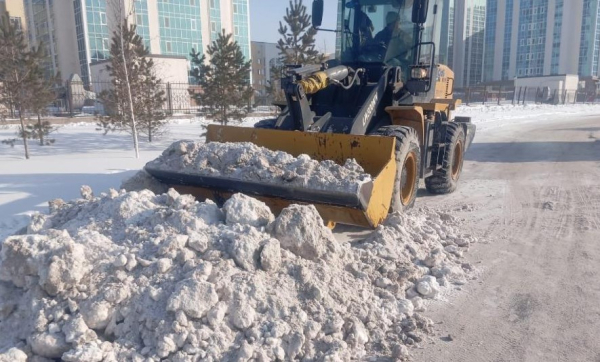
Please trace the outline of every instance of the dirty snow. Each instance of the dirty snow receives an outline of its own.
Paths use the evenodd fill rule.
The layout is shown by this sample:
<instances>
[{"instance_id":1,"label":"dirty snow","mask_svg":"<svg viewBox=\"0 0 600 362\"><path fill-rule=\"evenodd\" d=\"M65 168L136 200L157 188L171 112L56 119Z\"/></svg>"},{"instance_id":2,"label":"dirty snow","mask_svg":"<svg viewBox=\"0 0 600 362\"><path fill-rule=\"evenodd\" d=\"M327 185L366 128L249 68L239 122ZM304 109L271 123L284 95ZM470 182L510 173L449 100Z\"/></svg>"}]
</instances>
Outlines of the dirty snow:
<instances>
[{"instance_id":1,"label":"dirty snow","mask_svg":"<svg viewBox=\"0 0 600 362\"><path fill-rule=\"evenodd\" d=\"M165 150L160 157L148 163L147 166L156 169L196 175L220 177L229 179L251 181L266 184L296 186L313 189L356 193L362 184L371 180L371 176L364 172L363 168L353 159L348 159L344 165L339 165L330 160L317 161L304 154L296 157L282 151L273 151L248 142L236 143L222 143L216 142L206 143L190 141L177 141Z\"/></svg>"},{"instance_id":2,"label":"dirty snow","mask_svg":"<svg viewBox=\"0 0 600 362\"><path fill-rule=\"evenodd\" d=\"M81 198L67 203L55 199L51 215L35 215L24 233L7 238L0 252L0 360L23 360L27 357L61 358L66 361L138 361L165 358L175 361L214 361L281 360L330 361L361 360L379 356L403 358L409 354L408 346L421 344L432 331L432 322L421 314L424 298L436 297L431 288L451 288L453 281L471 278L457 254L443 248L460 244L463 252L476 238L458 233L458 219L432 210L417 210L411 215L395 215L363 240L349 244L336 241L313 207L293 205L274 218L258 200L238 194L221 209L211 202L200 202L173 190L157 195L148 190L138 192L114 191L99 193L84 187Z\"/></svg>"}]
</instances>

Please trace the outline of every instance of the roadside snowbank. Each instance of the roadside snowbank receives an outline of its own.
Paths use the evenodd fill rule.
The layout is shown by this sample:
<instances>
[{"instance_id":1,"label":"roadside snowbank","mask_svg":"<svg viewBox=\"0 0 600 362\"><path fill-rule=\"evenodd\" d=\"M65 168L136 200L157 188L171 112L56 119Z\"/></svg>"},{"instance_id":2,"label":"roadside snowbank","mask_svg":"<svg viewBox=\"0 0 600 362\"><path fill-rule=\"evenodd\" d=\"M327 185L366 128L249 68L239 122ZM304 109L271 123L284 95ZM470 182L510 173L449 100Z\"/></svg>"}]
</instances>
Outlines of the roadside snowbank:
<instances>
[{"instance_id":1,"label":"roadside snowbank","mask_svg":"<svg viewBox=\"0 0 600 362\"><path fill-rule=\"evenodd\" d=\"M221 177L236 180L259 182L265 184L299 186L313 189L357 193L360 185L371 180L371 176L364 172L363 168L353 159L348 159L342 167L331 160L317 161L304 154L296 157L281 151L272 151L266 148L250 143L224 143L214 142L208 143L189 141L180 141L173 144L163 152L160 157L148 163L147 167L168 171L174 171L196 175Z\"/></svg>"},{"instance_id":2,"label":"roadside snowbank","mask_svg":"<svg viewBox=\"0 0 600 362\"><path fill-rule=\"evenodd\" d=\"M429 210L417 210L411 215L393 215L367 238L353 244L336 242L313 207L292 205L275 218L263 203L238 193L220 209L213 202L198 202L173 190L158 196L149 191L131 192L113 190L96 198L86 186L80 199L67 203L57 199L50 203L50 215L35 215L27 228L27 234L9 237L0 247L0 359L25 360L25 355L76 361L113 361L169 358L173 361L222 361L275 360L334 361L363 360L372 356L407 357L407 346L422 342L432 330L432 322L420 314L424 298L435 298L441 288L465 282L472 267L459 261L462 254L475 239L458 233L458 223L453 216Z\"/></svg>"},{"instance_id":3,"label":"roadside snowbank","mask_svg":"<svg viewBox=\"0 0 600 362\"><path fill-rule=\"evenodd\" d=\"M600 115L600 104L575 104L559 105L537 104L515 105L506 104L504 105L480 105L467 106L463 105L459 106L454 114L456 116L463 116L472 118L473 123L477 124L478 131L482 131L521 123L538 122L542 120L552 120L560 117L564 117Z\"/></svg>"}]
</instances>

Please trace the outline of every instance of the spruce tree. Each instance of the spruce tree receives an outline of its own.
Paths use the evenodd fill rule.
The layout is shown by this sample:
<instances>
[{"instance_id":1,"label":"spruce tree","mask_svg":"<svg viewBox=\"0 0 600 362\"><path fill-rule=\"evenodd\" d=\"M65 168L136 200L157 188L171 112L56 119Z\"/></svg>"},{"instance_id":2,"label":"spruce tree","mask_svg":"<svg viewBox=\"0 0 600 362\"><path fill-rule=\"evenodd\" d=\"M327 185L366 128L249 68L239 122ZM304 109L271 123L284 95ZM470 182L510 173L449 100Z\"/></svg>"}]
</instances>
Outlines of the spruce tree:
<instances>
[{"instance_id":1,"label":"spruce tree","mask_svg":"<svg viewBox=\"0 0 600 362\"><path fill-rule=\"evenodd\" d=\"M280 83L281 75L285 68L285 65L295 65L318 64L324 62L324 56L315 48L315 37L317 33L316 29L312 27L312 21L311 16L307 13L307 9L302 0L290 0L283 22L280 21L278 33L282 36L277 43L277 48L279 51L279 65L274 65L271 69L271 79L267 88L268 94L276 101L281 101L285 99Z\"/></svg>"},{"instance_id":2,"label":"spruce tree","mask_svg":"<svg viewBox=\"0 0 600 362\"><path fill-rule=\"evenodd\" d=\"M279 51L280 58L283 64L303 65L304 64L320 64L323 60L323 55L318 52L315 47L315 37L317 33L316 29L312 27L312 21L311 16L307 14L307 9L302 0L290 0L289 6L286 10L286 14L283 19L285 24L280 21L278 31L281 36L277 44L277 48Z\"/></svg>"},{"instance_id":3,"label":"spruce tree","mask_svg":"<svg viewBox=\"0 0 600 362\"><path fill-rule=\"evenodd\" d=\"M47 105L40 106L39 93L48 85L43 76L43 71L40 64L44 56L41 45L30 50L26 42L26 38L22 31L11 21L8 12L0 20L0 105L19 114L20 126L19 134L23 141L26 159L29 159L29 151L27 139L29 135L25 122L25 112L34 112Z\"/></svg>"},{"instance_id":4,"label":"spruce tree","mask_svg":"<svg viewBox=\"0 0 600 362\"><path fill-rule=\"evenodd\" d=\"M191 54L193 66L192 75L196 80L201 89L199 93L191 94L198 104L207 108L209 118L224 125L233 119L242 119L248 112L247 107L253 94L249 79L251 66L251 62L245 60L240 47L232 38L232 34L227 34L223 31L213 43L208 46L207 54L210 60L206 63L206 57L193 49Z\"/></svg>"},{"instance_id":5,"label":"spruce tree","mask_svg":"<svg viewBox=\"0 0 600 362\"><path fill-rule=\"evenodd\" d=\"M53 79L45 79L41 73L38 78L38 82L32 86L31 90L34 94L36 96L32 98L28 108L31 112L37 116L37 123L27 125L25 130L27 138L38 139L41 146L48 145L54 143L54 140L49 139L46 137L57 129L48 121L42 121L41 117L47 115L47 107L58 98L54 87L60 82L60 73Z\"/></svg>"},{"instance_id":6,"label":"spruce tree","mask_svg":"<svg viewBox=\"0 0 600 362\"><path fill-rule=\"evenodd\" d=\"M118 30L113 33L110 54L110 62L106 67L111 79L111 89L100 93L99 98L103 104L107 115L98 116L98 125L104 133L125 131L132 134L136 156L139 157L138 142L138 133L147 135L149 142L152 142L154 136L161 133L167 122L162 108L165 101L165 93L160 86L160 81L155 74L155 66L153 60L148 58L149 52L145 46L142 39L136 32L136 26L128 24L125 19Z\"/></svg>"}]
</instances>

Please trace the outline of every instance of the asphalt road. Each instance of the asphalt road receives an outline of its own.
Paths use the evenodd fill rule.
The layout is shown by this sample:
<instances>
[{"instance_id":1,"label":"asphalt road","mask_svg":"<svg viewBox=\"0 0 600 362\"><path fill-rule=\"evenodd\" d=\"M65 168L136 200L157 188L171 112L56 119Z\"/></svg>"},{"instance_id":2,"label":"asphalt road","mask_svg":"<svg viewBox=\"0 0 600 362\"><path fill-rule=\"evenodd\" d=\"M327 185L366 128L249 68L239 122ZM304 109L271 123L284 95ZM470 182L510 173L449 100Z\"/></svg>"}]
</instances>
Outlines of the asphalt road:
<instances>
[{"instance_id":1,"label":"asphalt road","mask_svg":"<svg viewBox=\"0 0 600 362\"><path fill-rule=\"evenodd\" d=\"M425 193L416 201L421 205L446 208L467 203L473 209L457 211L457 216L466 219L465 231L478 235L483 242L473 246L466 257L479 268L479 276L446 301L433 303L426 314L435 321L438 333L428 345L413 351L414 361L508 362L551 361L600 361L600 116L575 119L535 120L524 125L513 125L491 129L477 135L476 140L467 154L459 190L450 196L432 197Z\"/></svg>"}]
</instances>

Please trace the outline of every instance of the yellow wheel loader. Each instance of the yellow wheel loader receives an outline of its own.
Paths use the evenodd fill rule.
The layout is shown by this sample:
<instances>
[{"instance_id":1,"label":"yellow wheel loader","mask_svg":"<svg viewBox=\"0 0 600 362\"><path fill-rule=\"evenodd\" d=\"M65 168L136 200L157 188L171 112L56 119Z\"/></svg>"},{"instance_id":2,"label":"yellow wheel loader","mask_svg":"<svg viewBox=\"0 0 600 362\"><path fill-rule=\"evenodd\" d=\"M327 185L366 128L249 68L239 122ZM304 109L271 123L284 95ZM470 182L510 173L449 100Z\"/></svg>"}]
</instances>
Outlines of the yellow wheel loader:
<instances>
[{"instance_id":1,"label":"yellow wheel loader","mask_svg":"<svg viewBox=\"0 0 600 362\"><path fill-rule=\"evenodd\" d=\"M321 65L287 66L280 83L287 102L277 118L259 122L252 128L210 125L207 132L207 142L249 142L274 150L284 151L294 156L305 154L316 160L332 160L340 164L353 157L372 177L372 181L364 184L353 194L329 192L303 187L281 185L277 186L220 177L193 176L175 172L166 172L147 166L146 171L163 182L185 193L222 202L235 192L246 193L266 202L275 213L292 203L314 204L327 224L341 223L375 228L393 211L401 211L414 205L420 179L424 179L427 190L435 194L450 193L456 189L462 169L463 157L475 134L475 127L468 118L450 117L459 101L453 99L454 74L446 65L436 64L436 44L423 38L425 33L435 27L435 15L427 15L436 11L424 0L341 0L338 22L340 29L333 30L338 36L338 58ZM320 28L323 14L323 0L313 0L313 27Z\"/></svg>"}]
</instances>

